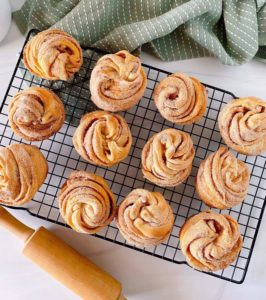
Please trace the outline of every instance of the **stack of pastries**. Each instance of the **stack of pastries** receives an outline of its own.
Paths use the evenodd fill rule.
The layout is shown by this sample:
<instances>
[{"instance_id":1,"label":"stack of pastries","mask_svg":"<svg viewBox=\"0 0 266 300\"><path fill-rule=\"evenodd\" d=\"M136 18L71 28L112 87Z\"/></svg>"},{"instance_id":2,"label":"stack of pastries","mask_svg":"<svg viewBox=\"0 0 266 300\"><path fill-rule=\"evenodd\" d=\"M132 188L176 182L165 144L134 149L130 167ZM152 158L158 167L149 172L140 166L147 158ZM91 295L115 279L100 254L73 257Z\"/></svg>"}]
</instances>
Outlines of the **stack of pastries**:
<instances>
[{"instance_id":1,"label":"stack of pastries","mask_svg":"<svg viewBox=\"0 0 266 300\"><path fill-rule=\"evenodd\" d=\"M138 247L155 246L166 241L171 233L175 220L171 207L161 193L138 188L131 191L116 208L116 200L106 181L102 177L83 171L73 171L64 183L58 196L60 212L65 222L75 230L82 233L93 234L110 224L115 217L117 226L127 242ZM125 119L115 112L126 110L137 104L143 96L147 83L147 77L139 58L124 50L116 53L101 56L91 73L90 84L91 99L100 110L88 113L83 116L73 136L74 147L83 159L98 166L110 167L127 158L132 144L132 137L130 129ZM204 271L215 271L226 267L235 260L242 246L242 240L237 222L231 217L208 210L199 213L186 220L179 233L181 248L189 264L194 268ZM191 173L195 151L190 135L180 130L169 128L155 134L148 140L142 150L141 159L141 167L144 178L160 187L176 187L185 181ZM198 195L208 206L220 209L227 209L239 204L245 199L248 190L250 174L247 165L232 154L226 147L222 146L200 163L195 185ZM16 94L9 104L9 120L14 133L27 141L41 141L49 138L61 128L65 119L64 104L54 92L40 87L31 87ZM46 178L48 167L46 160L37 147L29 145L13 145L0 149L0 202L12 206L21 205L32 199ZM80 45L73 37L61 30L54 29L41 32L31 39L25 47L23 55L24 64L32 74L48 80L70 80L79 70L83 61ZM250 97L232 101L224 107L220 113L218 121L221 135L229 148L248 155L257 155L266 150L266 103L258 98ZM155 88L153 96L154 102L163 118L176 124L185 125L197 122L205 113L208 99L205 87L195 78L182 73L175 73L161 80Z\"/></svg>"}]
</instances>

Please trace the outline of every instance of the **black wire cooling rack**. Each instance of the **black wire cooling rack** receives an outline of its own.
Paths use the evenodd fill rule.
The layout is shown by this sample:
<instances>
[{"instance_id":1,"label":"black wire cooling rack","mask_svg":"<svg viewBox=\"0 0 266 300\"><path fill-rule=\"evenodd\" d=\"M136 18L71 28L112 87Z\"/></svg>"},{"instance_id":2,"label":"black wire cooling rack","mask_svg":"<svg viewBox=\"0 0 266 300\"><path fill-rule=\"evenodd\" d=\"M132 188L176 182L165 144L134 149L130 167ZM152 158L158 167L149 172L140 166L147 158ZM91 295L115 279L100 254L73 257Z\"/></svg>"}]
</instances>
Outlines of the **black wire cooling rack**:
<instances>
[{"instance_id":1,"label":"black wire cooling rack","mask_svg":"<svg viewBox=\"0 0 266 300\"><path fill-rule=\"evenodd\" d=\"M127 159L110 168L97 167L87 163L77 154L72 144L72 137L83 113L97 109L90 100L89 81L90 73L96 62L102 54L95 50L84 50L84 63L80 71L71 82L54 82L44 80L30 74L23 65L21 53L1 107L0 122L0 143L1 147L14 143L27 143L13 133L8 122L7 109L11 98L18 92L27 87L36 85L48 88L56 92L65 104L67 118L63 128L48 140L32 143L39 147L49 162L49 173L44 184L31 202L23 207L17 208L25 210L32 215L67 227L60 215L56 195L71 171L76 170L86 170L102 176L107 180L119 203L133 188L144 188L149 190L161 192L169 202L175 215L175 223L171 234L166 242L158 246L144 249L137 248L127 244L119 232L114 222L95 236L157 257L178 264L187 264L180 250L178 237L180 228L188 217L203 210L208 209L195 193L194 185L195 177L200 162L223 144L217 125L217 117L221 107L231 99L236 98L232 93L216 87L206 85L208 92L208 105L205 117L195 124L188 126L177 126L163 119L157 110L152 99L153 89L158 82L170 73L144 64L143 65L148 77L148 83L145 94L139 104L127 111L122 113L130 126L133 137L133 143L131 151ZM140 166L141 150L148 139L154 134L168 127L174 127L182 130L190 134L193 140L196 152L192 172L186 182L175 188L160 188L150 183L143 178ZM225 214L229 214L238 221L243 239L243 247L236 261L224 270L209 274L236 283L242 283L245 278L260 225L265 205L266 188L266 156L250 157L235 153L237 157L247 163L251 172L251 177L248 195L243 203L229 210L217 211ZM28 34L25 44L37 31L33 30Z\"/></svg>"}]
</instances>

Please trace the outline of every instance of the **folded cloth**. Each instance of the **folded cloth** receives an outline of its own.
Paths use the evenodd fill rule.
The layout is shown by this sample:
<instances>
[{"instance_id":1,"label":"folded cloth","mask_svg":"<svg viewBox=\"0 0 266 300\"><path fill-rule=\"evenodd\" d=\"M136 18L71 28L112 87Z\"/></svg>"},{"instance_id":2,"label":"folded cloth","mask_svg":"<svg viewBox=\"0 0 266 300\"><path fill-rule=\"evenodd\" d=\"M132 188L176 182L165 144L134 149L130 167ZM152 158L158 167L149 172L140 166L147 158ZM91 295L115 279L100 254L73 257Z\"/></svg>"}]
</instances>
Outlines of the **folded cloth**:
<instances>
[{"instance_id":1,"label":"folded cloth","mask_svg":"<svg viewBox=\"0 0 266 300\"><path fill-rule=\"evenodd\" d=\"M189 1L179 0L27 0L22 8L13 14L14 18L23 34L33 27L42 30L50 27L62 29L74 36L84 47L94 47L109 52L115 52L122 49L132 51L140 47L163 60L176 60L207 56L214 56L219 58L223 64L236 65L242 64L255 57L266 63L266 0L248 0L237 1L233 0L193 0Z\"/></svg>"}]
</instances>

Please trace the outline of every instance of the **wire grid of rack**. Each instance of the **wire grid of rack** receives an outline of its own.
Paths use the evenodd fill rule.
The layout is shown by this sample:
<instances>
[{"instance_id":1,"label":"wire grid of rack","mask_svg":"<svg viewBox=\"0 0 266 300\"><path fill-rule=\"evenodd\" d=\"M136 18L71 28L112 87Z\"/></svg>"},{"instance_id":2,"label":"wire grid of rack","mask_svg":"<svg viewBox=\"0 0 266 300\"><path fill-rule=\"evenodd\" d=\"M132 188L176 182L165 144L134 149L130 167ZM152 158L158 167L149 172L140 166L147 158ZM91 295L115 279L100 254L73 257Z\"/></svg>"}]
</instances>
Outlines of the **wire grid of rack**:
<instances>
[{"instance_id":1,"label":"wire grid of rack","mask_svg":"<svg viewBox=\"0 0 266 300\"><path fill-rule=\"evenodd\" d=\"M180 228L188 217L205 209L210 209L198 198L194 188L194 182L198 167L201 161L223 144L217 125L217 117L221 107L231 99L236 97L232 93L216 87L205 85L208 91L208 106L204 117L198 123L188 126L178 126L163 119L157 110L152 99L153 89L158 82L169 74L168 72L143 64L148 78L148 84L144 95L138 105L120 114L125 117L130 127L133 137L132 149L127 159L110 168L97 167L87 163L77 154L72 144L72 137L82 115L97 108L90 102L89 80L91 71L96 62L103 53L88 48L84 53L84 63L80 71L71 82L53 81L44 80L30 74L24 66L21 53L1 108L0 121L0 143L1 147L14 143L28 143L12 133L8 120L7 109L11 98L18 92L30 86L36 85L48 88L56 92L65 104L66 114L66 122L60 131L48 140L31 143L38 146L49 162L49 173L44 184L31 202L22 207L15 209L22 209L34 216L62 225L67 226L60 216L56 194L72 170L86 170L104 177L117 198L117 204L134 188L144 188L152 191L156 190L162 193L169 202L175 216L175 223L171 234L166 242L156 247L141 249L129 245L120 234L114 222L94 236L146 253L177 264L187 264L180 250L178 237ZM166 128L172 127L183 130L191 135L196 151L192 172L187 181L175 188L160 188L143 179L140 165L141 150L148 139L154 134ZM229 214L238 221L243 239L243 247L236 261L224 270L208 274L236 283L242 283L246 275L265 206L266 186L266 156L260 155L255 157L247 156L235 153L238 158L246 162L251 172L251 177L248 195L243 203L231 209L222 211L215 210L224 214ZM25 43L38 31L32 30L28 35Z\"/></svg>"}]
</instances>

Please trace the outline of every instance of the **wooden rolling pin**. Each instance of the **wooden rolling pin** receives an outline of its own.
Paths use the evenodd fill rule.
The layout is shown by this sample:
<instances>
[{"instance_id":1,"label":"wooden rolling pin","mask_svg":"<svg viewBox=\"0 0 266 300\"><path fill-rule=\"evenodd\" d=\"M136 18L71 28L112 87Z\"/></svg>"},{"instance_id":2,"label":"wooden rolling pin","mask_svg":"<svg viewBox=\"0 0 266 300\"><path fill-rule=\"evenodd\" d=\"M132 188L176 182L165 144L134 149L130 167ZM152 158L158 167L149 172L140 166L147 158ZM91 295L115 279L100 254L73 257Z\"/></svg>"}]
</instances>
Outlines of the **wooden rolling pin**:
<instances>
[{"instance_id":1,"label":"wooden rolling pin","mask_svg":"<svg viewBox=\"0 0 266 300\"><path fill-rule=\"evenodd\" d=\"M0 226L6 228L24 242L25 246L23 250L24 255L67 287L83 299L92 300L120 300L125 299L121 292L122 288L120 283L110 275L101 269L53 234L43 227L36 230L36 231L20 222L6 210L0 206Z\"/></svg>"}]
</instances>

